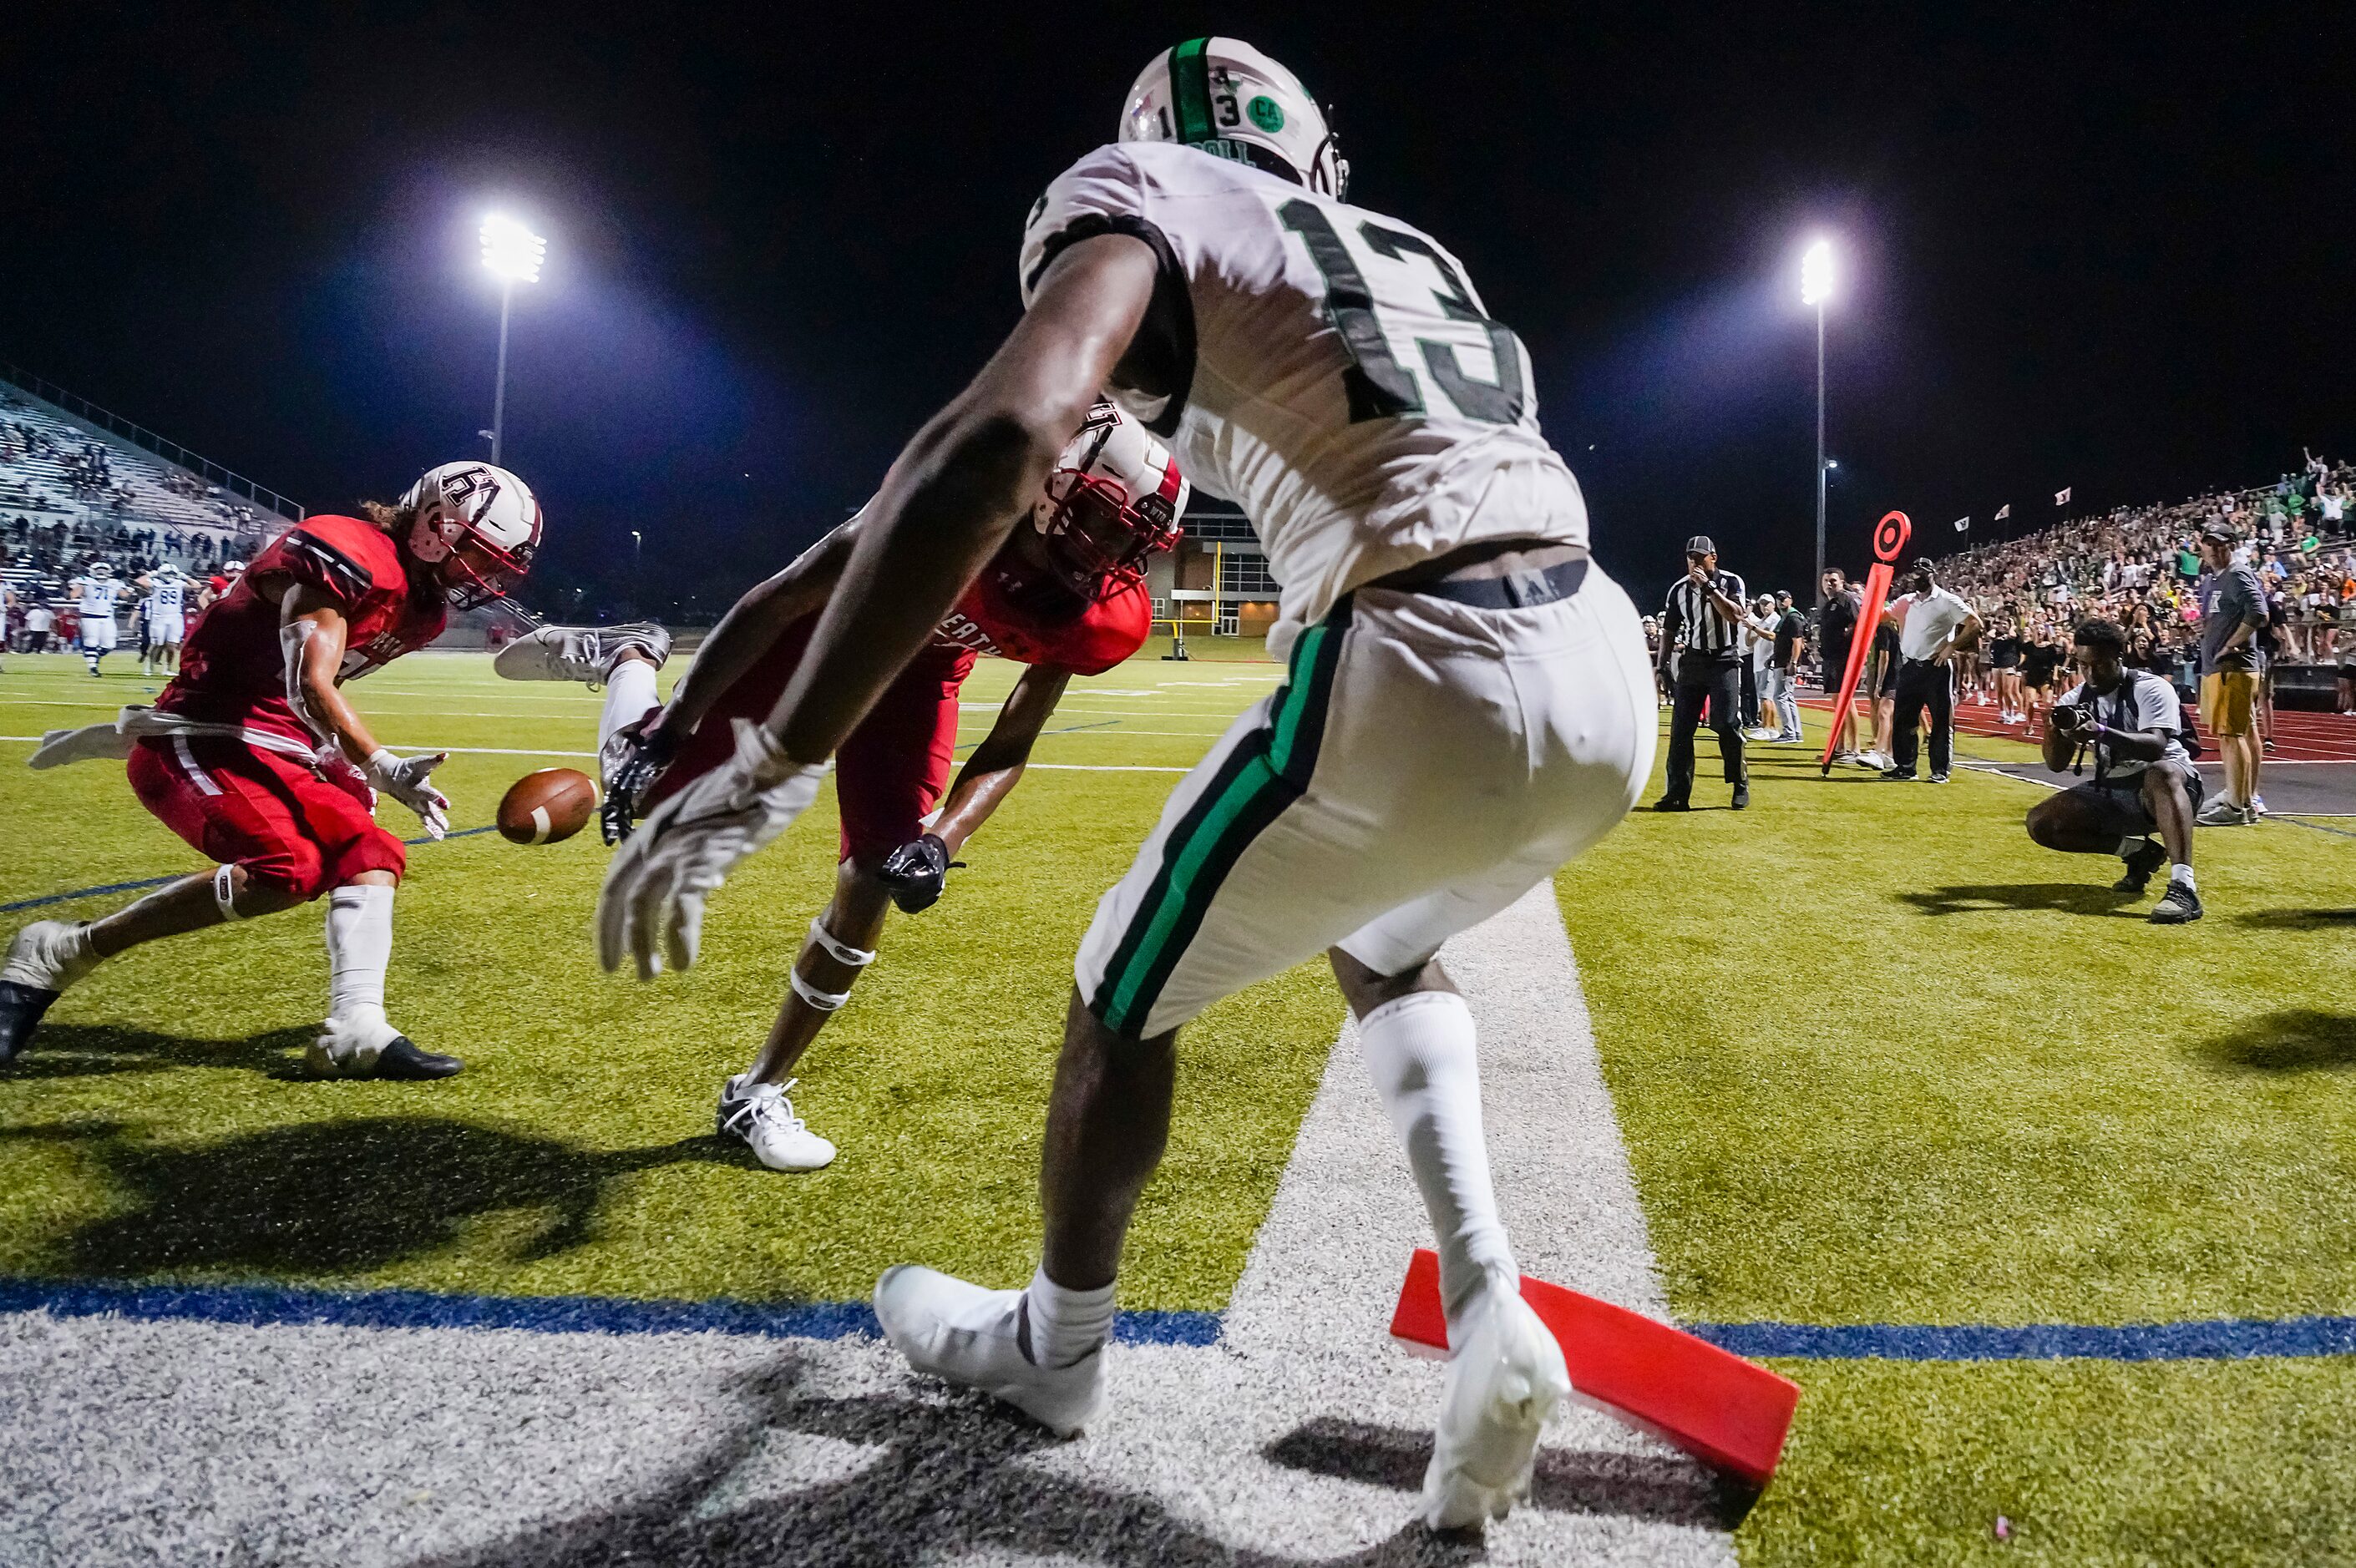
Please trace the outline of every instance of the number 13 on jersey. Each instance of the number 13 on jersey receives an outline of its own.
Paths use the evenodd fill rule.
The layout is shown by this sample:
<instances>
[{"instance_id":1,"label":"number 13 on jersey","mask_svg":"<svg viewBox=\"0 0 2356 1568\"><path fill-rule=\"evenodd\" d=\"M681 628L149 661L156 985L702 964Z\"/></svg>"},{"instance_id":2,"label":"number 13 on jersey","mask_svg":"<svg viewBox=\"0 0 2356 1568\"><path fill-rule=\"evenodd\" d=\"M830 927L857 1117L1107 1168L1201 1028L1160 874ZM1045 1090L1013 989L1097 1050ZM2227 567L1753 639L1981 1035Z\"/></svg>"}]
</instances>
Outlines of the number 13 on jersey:
<instances>
[{"instance_id":1,"label":"number 13 on jersey","mask_svg":"<svg viewBox=\"0 0 2356 1568\"><path fill-rule=\"evenodd\" d=\"M1277 208L1282 225L1301 238L1325 284L1324 307L1352 362L1344 374L1351 422L1425 413L1427 409L1416 374L1403 364L1390 335L1395 328L1406 331L1433 382L1454 408L1468 420L1495 424L1518 424L1526 409L1521 346L1509 328L1487 317L1449 257L1419 234L1367 221L1357 223L1355 248L1318 203L1296 198ZM1469 375L1459 360L1456 346L1415 333L1417 326L1444 322L1471 324L1482 330L1494 362L1494 382ZM1369 266L1380 282L1380 297L1369 276Z\"/></svg>"}]
</instances>

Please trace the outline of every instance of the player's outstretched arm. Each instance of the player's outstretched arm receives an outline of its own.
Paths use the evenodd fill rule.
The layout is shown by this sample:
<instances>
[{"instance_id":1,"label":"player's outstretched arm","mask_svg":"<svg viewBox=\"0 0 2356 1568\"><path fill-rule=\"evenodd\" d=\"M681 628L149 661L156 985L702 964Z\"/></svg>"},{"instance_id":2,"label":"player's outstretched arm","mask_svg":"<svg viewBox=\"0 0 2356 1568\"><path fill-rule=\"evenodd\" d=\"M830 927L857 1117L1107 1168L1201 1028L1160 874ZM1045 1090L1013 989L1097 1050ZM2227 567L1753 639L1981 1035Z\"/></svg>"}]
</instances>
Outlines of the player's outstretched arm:
<instances>
[{"instance_id":1,"label":"player's outstretched arm","mask_svg":"<svg viewBox=\"0 0 2356 1568\"><path fill-rule=\"evenodd\" d=\"M1043 486L1049 470L1130 347L1151 303L1158 263L1144 241L1105 234L1074 244L1050 266L1025 316L966 390L922 429L896 460L865 515L840 590L827 605L807 654L768 725L786 756L807 764L830 757L995 551Z\"/></svg>"},{"instance_id":2,"label":"player's outstretched arm","mask_svg":"<svg viewBox=\"0 0 2356 1568\"><path fill-rule=\"evenodd\" d=\"M296 712L376 789L389 795L416 813L429 836L439 840L446 833L450 802L430 781L430 773L448 758L446 752L403 758L380 745L337 684L349 632L338 601L316 585L290 584L282 597L281 639L287 656L289 699Z\"/></svg>"},{"instance_id":3,"label":"player's outstretched arm","mask_svg":"<svg viewBox=\"0 0 2356 1568\"><path fill-rule=\"evenodd\" d=\"M1033 744L1060 701L1072 672L1056 667L1036 666L1027 668L1005 701L990 731L960 770L932 830L951 855L957 852L1007 798L1022 777Z\"/></svg>"},{"instance_id":4,"label":"player's outstretched arm","mask_svg":"<svg viewBox=\"0 0 2356 1568\"><path fill-rule=\"evenodd\" d=\"M1009 696L991 731L960 772L930 830L913 841L897 847L882 863L878 874L898 908L910 914L929 907L940 898L953 858L1012 791L1022 776L1033 745L1068 683L1070 671L1053 667L1028 667Z\"/></svg>"},{"instance_id":5,"label":"player's outstretched arm","mask_svg":"<svg viewBox=\"0 0 2356 1568\"><path fill-rule=\"evenodd\" d=\"M700 724L719 697L761 661L789 627L821 608L840 581L857 537L858 517L829 532L783 570L745 592L722 618L703 642L685 676L681 678L658 722L677 736L691 732Z\"/></svg>"},{"instance_id":6,"label":"player's outstretched arm","mask_svg":"<svg viewBox=\"0 0 2356 1568\"><path fill-rule=\"evenodd\" d=\"M736 756L664 803L609 863L595 925L601 961L609 970L632 958L642 979L695 962L705 900L745 857L756 852L807 809L836 750L1003 541L1134 338L1152 296L1157 261L1143 241L1107 234L1076 243L1051 266L1026 315L969 387L919 432L894 464L862 518L850 559L794 676L766 726L738 721Z\"/></svg>"}]
</instances>

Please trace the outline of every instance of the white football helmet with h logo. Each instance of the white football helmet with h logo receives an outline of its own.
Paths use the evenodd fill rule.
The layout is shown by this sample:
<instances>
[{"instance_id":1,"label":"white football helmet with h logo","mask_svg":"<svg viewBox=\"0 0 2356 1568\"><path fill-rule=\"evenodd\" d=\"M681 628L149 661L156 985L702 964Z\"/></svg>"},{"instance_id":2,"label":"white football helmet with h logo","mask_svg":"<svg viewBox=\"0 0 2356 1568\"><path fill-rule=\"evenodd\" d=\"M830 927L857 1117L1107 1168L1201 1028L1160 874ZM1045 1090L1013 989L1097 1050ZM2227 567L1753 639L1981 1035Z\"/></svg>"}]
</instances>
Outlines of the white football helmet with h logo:
<instances>
[{"instance_id":1,"label":"white football helmet with h logo","mask_svg":"<svg viewBox=\"0 0 2356 1568\"><path fill-rule=\"evenodd\" d=\"M1246 42L1227 37L1197 37L1166 50L1146 68L1130 89L1119 130L1119 142L1173 141L1290 178L1311 191L1346 200L1348 167L1324 114L1290 70Z\"/></svg>"},{"instance_id":2,"label":"white football helmet with h logo","mask_svg":"<svg viewBox=\"0 0 2356 1568\"><path fill-rule=\"evenodd\" d=\"M434 568L451 605L459 609L474 608L503 595L528 572L541 537L541 510L530 489L512 472L482 462L443 464L422 476L401 499L401 507L416 510L407 546L413 556Z\"/></svg>"}]
</instances>

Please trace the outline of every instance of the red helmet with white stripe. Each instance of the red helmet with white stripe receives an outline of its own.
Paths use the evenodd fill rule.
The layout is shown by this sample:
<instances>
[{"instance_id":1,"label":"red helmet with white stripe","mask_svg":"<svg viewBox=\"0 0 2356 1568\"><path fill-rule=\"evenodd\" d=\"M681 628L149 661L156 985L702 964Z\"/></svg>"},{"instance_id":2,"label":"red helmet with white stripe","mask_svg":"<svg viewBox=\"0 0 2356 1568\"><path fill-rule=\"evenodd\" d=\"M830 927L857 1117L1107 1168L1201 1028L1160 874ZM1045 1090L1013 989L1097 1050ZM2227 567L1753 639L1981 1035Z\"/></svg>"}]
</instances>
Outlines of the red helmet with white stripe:
<instances>
[{"instance_id":1,"label":"red helmet with white stripe","mask_svg":"<svg viewBox=\"0 0 2356 1568\"><path fill-rule=\"evenodd\" d=\"M402 498L401 507L416 511L408 543L412 555L433 567L452 607L464 611L504 596L529 571L541 537L541 508L527 485L510 471L481 462L458 462L440 465L422 476Z\"/></svg>"},{"instance_id":2,"label":"red helmet with white stripe","mask_svg":"<svg viewBox=\"0 0 2356 1568\"><path fill-rule=\"evenodd\" d=\"M1167 448L1137 421L1109 401L1098 401L1047 478L1046 495L1032 515L1058 575L1077 592L1094 597L1107 578L1140 580L1148 556L1174 547L1181 537L1179 523L1190 488Z\"/></svg>"}]
</instances>

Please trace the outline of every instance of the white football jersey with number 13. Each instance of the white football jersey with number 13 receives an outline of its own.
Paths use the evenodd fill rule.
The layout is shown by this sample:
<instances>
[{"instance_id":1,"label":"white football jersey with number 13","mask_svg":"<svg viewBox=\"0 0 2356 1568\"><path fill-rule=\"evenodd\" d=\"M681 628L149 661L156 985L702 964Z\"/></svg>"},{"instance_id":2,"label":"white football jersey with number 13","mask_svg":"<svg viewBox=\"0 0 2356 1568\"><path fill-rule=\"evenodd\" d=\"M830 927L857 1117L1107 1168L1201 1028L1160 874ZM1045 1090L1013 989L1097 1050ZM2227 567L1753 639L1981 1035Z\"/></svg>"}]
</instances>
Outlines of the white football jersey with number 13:
<instances>
[{"instance_id":1,"label":"white football jersey with number 13","mask_svg":"<svg viewBox=\"0 0 2356 1568\"><path fill-rule=\"evenodd\" d=\"M1143 336L1178 390L1151 397L1115 386L1111 393L1173 445L1183 472L1197 486L1237 502L1256 525L1281 592L1280 638L1323 618L1340 596L1367 581L1483 539L1528 538L1585 543L1587 515L1575 478L1538 432L1529 359L1517 337L1488 315L1454 256L1413 228L1191 146L1132 142L1098 148L1066 171L1034 206L1025 233L1020 276L1027 307L1047 266L1066 245L1106 232L1130 234L1154 248L1162 270Z\"/></svg>"}]
</instances>

